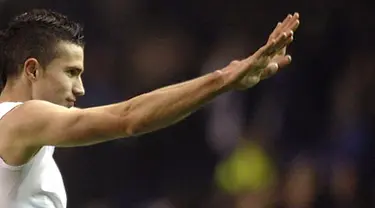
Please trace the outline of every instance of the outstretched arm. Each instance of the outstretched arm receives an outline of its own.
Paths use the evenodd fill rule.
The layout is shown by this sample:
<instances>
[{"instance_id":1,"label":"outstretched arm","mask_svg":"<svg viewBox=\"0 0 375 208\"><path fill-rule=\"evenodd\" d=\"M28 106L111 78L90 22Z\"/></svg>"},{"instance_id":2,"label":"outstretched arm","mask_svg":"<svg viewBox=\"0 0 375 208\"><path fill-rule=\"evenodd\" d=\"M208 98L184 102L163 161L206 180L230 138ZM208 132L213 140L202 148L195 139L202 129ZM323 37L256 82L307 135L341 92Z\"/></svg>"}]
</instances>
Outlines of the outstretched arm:
<instances>
[{"instance_id":1,"label":"outstretched arm","mask_svg":"<svg viewBox=\"0 0 375 208\"><path fill-rule=\"evenodd\" d=\"M281 23L282 29L273 32L274 36L262 47L252 55L244 60L234 61L224 68L195 79L182 83L159 89L120 103L99 107L83 109L69 109L43 101L29 101L9 113L0 122L0 129L8 142L13 143L9 146L14 147L22 152L26 152L30 155L43 145L64 146L77 146L88 145L120 138L142 134L166 127L182 119L202 106L220 94L232 90L250 88L260 80L252 77L259 77L267 70L276 70L278 65L273 62L273 58L293 40L293 31L299 23L298 17Z\"/></svg>"}]
</instances>

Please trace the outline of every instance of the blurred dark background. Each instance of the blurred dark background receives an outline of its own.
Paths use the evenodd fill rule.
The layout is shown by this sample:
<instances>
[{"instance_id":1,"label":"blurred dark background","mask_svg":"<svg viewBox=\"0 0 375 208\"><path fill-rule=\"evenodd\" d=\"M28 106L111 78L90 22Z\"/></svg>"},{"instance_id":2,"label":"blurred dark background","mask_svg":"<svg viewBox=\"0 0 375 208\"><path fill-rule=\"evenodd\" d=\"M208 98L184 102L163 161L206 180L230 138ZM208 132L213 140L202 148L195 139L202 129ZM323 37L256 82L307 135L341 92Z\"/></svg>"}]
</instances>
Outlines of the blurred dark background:
<instances>
[{"instance_id":1,"label":"blurred dark background","mask_svg":"<svg viewBox=\"0 0 375 208\"><path fill-rule=\"evenodd\" d=\"M166 129L136 138L123 139L89 147L58 149L55 156L63 175L67 190L69 208L251 208L265 207L286 208L360 208L375 207L375 15L375 8L370 1L340 1L336 0L296 1L196 0L79 0L0 0L0 20L3 27L11 17L32 8L51 8L85 24L86 45L84 82L87 94L80 100L79 107L88 107L122 101L157 88L196 77L224 66L232 60L246 57L264 43L277 22L283 20L286 14L298 11L301 15L301 25L289 50L293 57L293 64L278 75L245 92L234 92L223 95L184 121Z\"/></svg>"}]
</instances>

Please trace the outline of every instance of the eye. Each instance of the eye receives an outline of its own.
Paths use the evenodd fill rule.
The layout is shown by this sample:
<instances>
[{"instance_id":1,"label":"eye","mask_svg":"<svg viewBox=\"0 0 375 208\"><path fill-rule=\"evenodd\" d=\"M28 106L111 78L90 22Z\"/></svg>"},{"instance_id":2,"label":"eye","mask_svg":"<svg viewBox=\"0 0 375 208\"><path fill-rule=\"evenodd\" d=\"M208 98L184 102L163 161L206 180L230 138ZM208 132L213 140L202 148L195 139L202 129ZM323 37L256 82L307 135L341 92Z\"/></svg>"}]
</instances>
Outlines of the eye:
<instances>
[{"instance_id":1,"label":"eye","mask_svg":"<svg viewBox=\"0 0 375 208\"><path fill-rule=\"evenodd\" d=\"M70 69L65 72L67 73L69 77L74 77L79 75L79 71L74 69Z\"/></svg>"}]
</instances>

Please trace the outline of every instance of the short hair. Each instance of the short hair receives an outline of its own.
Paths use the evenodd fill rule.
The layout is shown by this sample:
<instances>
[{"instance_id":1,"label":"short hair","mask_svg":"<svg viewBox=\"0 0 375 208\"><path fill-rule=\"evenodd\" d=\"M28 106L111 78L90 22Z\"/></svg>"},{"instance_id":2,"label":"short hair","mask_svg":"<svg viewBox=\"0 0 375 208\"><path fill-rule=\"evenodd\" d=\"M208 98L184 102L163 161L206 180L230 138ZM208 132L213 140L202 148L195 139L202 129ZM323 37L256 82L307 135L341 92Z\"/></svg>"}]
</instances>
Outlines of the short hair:
<instances>
[{"instance_id":1,"label":"short hair","mask_svg":"<svg viewBox=\"0 0 375 208\"><path fill-rule=\"evenodd\" d=\"M1 31L0 32L0 76L2 83L2 87L4 87L9 77L16 76L20 73L23 67L23 63L29 58L36 58L40 63L44 67L50 63L57 55L56 45L61 41L67 41L84 47L83 27L78 23L70 20L64 15L50 10L40 9L35 9L30 11L29 11L15 17L9 22L7 28Z\"/></svg>"}]
</instances>

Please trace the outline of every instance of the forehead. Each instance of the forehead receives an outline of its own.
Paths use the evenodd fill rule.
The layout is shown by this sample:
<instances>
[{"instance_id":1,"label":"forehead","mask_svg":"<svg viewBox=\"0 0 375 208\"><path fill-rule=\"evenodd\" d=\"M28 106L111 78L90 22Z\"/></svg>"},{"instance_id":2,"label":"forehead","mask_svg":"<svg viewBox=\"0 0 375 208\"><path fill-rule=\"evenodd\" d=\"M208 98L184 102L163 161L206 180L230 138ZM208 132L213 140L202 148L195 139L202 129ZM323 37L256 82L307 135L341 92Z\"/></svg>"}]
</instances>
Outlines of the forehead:
<instances>
[{"instance_id":1,"label":"forehead","mask_svg":"<svg viewBox=\"0 0 375 208\"><path fill-rule=\"evenodd\" d=\"M77 45L73 43L65 42L61 42L56 45L56 55L55 59L52 60L49 65L51 67L61 67L68 68L66 67L73 68L78 68L83 70L84 66L84 51L82 46Z\"/></svg>"}]
</instances>

